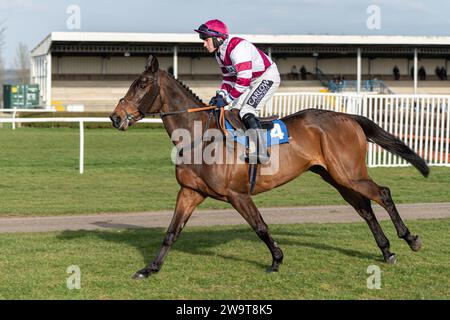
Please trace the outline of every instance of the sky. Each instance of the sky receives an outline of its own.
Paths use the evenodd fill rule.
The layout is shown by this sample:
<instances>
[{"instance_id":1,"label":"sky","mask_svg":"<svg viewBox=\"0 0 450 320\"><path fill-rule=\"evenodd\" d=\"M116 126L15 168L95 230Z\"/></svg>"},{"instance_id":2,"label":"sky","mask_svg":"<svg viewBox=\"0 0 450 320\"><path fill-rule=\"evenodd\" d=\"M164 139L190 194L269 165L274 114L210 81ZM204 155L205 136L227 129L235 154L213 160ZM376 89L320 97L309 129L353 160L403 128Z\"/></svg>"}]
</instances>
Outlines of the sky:
<instances>
[{"instance_id":1,"label":"sky","mask_svg":"<svg viewBox=\"0 0 450 320\"><path fill-rule=\"evenodd\" d=\"M0 27L5 28L2 56L7 68L13 68L18 43L23 42L31 49L53 31L110 32L148 32L189 33L205 21L217 18L229 25L230 33L243 34L318 34L341 35L403 35L450 36L450 1L446 0L277 0L157 0L128 0L124 1L90 0L0 0ZM70 5L76 5L80 10L80 30L68 30L67 21L71 19L71 14L66 11Z\"/></svg>"}]
</instances>

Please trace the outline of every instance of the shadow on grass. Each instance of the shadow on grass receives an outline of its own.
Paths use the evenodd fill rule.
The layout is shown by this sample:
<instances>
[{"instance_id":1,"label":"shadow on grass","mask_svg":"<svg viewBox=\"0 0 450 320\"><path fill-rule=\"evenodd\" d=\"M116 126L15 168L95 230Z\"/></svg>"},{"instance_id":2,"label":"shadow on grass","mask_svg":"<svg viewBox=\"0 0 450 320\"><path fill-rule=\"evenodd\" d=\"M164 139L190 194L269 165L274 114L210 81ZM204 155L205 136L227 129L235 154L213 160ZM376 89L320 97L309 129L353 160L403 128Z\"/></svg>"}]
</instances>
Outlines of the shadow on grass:
<instances>
[{"instance_id":1,"label":"shadow on grass","mask_svg":"<svg viewBox=\"0 0 450 320\"><path fill-rule=\"evenodd\" d=\"M230 227L222 230L212 229L208 230L196 228L189 229L181 234L179 239L170 250L178 251L200 256L213 256L236 262L243 262L253 264L260 268L265 270L271 263L270 253L263 243L250 228L240 227ZM165 236L165 229L161 228L153 228L143 229L137 226L125 224L111 224L104 222L95 224L104 228L111 229L120 229L120 232L113 232L109 230L81 231L63 231L57 238L61 240L68 241L83 238L97 238L104 241L122 244L126 244L137 249L143 257L143 261L145 265L152 261L159 249ZM302 232L297 233L290 231L284 232L278 228L271 233L274 238L282 246L299 246L324 251L334 251L347 256L365 259L379 260L378 256L370 253L329 245L322 240L315 234L310 234ZM257 254L267 254L267 265L252 259L244 258L240 258L238 250L235 254L230 255L222 254L215 248L232 241L237 241L252 242L252 245L259 245L258 250L263 250ZM304 238L308 238L315 241L300 241Z\"/></svg>"}]
</instances>

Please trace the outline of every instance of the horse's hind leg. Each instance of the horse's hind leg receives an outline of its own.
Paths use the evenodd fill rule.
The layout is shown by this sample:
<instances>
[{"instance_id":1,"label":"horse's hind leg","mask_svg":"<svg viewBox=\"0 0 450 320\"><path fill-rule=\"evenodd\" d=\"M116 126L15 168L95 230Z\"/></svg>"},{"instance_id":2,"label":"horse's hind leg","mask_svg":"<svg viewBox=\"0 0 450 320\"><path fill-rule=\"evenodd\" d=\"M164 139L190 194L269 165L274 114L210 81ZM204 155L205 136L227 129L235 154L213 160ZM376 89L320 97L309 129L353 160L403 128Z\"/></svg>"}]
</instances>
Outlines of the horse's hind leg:
<instances>
[{"instance_id":1,"label":"horse's hind leg","mask_svg":"<svg viewBox=\"0 0 450 320\"><path fill-rule=\"evenodd\" d=\"M396 259L395 254L390 252L390 244L376 218L371 206L370 200L357 192L338 184L332 176L322 167L317 166L310 169L313 172L318 174L327 182L337 189L341 195L358 213L367 223L383 255L384 259L387 263L395 263Z\"/></svg>"},{"instance_id":2,"label":"horse's hind leg","mask_svg":"<svg viewBox=\"0 0 450 320\"><path fill-rule=\"evenodd\" d=\"M421 241L418 235L414 236L413 237L401 218L391 197L390 190L386 187L379 186L369 178L365 179L357 180L352 180L349 183L350 187L364 196L380 204L388 213L396 229L398 237L405 240L413 251L418 251L421 247Z\"/></svg>"},{"instance_id":3,"label":"horse's hind leg","mask_svg":"<svg viewBox=\"0 0 450 320\"><path fill-rule=\"evenodd\" d=\"M137 272L133 277L135 279L141 279L146 278L152 274L159 271L167 255L169 250L173 244L178 238L180 233L196 207L203 201L205 197L199 193L193 190L185 188L182 188L178 194L176 206L174 214L171 223L168 228L165 238L158 254L152 263L143 269Z\"/></svg>"},{"instance_id":4,"label":"horse's hind leg","mask_svg":"<svg viewBox=\"0 0 450 320\"><path fill-rule=\"evenodd\" d=\"M408 229L399 214L394 202L393 202L389 188L380 186L379 186L372 181L371 180L372 188L378 188L379 195L375 199L388 213L396 229L398 237L404 239L408 244L413 251L419 251L421 248L421 241L418 235L413 236Z\"/></svg>"},{"instance_id":5,"label":"horse's hind leg","mask_svg":"<svg viewBox=\"0 0 450 320\"><path fill-rule=\"evenodd\" d=\"M268 270L270 272L277 272L283 260L283 253L276 242L273 239L269 233L268 227L264 221L259 211L255 205L250 195L244 194L232 193L228 198L228 200L232 205L250 225L257 234L261 240L263 240L269 249L272 255L273 260L272 265Z\"/></svg>"},{"instance_id":6,"label":"horse's hind leg","mask_svg":"<svg viewBox=\"0 0 450 320\"><path fill-rule=\"evenodd\" d=\"M388 188L378 186L369 176L367 172L366 162L366 157L367 139L360 126L350 121L346 122L348 127L342 129L338 138L325 134L321 140L324 152L326 168L330 175L337 184L357 192L366 198L376 202L386 209L397 231L398 236L406 240L412 250L416 251L420 249L421 243L418 236L412 236L400 217L392 199ZM345 122L338 122L341 124Z\"/></svg>"}]
</instances>

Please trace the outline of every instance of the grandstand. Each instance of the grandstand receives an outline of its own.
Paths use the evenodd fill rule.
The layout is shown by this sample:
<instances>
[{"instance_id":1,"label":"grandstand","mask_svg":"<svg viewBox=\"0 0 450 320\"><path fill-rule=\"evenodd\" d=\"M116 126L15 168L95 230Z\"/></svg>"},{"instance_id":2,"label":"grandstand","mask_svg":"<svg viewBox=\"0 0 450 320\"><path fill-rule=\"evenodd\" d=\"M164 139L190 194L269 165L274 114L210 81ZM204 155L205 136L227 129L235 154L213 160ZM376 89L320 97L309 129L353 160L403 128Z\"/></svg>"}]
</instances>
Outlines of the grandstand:
<instances>
[{"instance_id":1,"label":"grandstand","mask_svg":"<svg viewBox=\"0 0 450 320\"><path fill-rule=\"evenodd\" d=\"M161 68L167 70L183 81L205 101L215 92L220 82L219 69L213 57L206 53L198 37L194 34L110 33L80 32L53 32L32 50L32 83L40 83L43 105L54 105L61 109L80 108L89 111L110 111L119 98L123 96L132 80L142 71L147 56L151 53L158 55ZM435 72L436 68L448 69L448 61L450 57L450 37L359 36L261 35L240 35L254 43L273 58L279 67L283 81L278 92L318 92L330 90L329 86L318 76L317 69L328 80L340 79L355 80L353 85L343 89L347 91L360 91L365 80L375 80L381 82L391 92L398 94L407 93L450 94L450 82L440 80ZM301 80L301 75L290 72L295 64L298 71L303 65L308 72L305 80ZM418 71L422 66L427 75L425 81L419 80ZM395 65L399 70L399 80L395 82L393 71ZM412 67L416 65L415 72L411 74Z\"/></svg>"}]
</instances>

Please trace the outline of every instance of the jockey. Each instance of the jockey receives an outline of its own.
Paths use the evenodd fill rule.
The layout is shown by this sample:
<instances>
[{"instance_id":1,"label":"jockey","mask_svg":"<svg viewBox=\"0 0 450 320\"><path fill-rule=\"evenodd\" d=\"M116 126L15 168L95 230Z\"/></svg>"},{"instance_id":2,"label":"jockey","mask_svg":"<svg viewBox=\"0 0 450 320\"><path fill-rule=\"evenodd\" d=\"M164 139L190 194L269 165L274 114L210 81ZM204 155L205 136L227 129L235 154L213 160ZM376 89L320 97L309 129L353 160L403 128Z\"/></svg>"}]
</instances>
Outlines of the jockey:
<instances>
[{"instance_id":1,"label":"jockey","mask_svg":"<svg viewBox=\"0 0 450 320\"><path fill-rule=\"evenodd\" d=\"M250 142L250 148L248 159L250 163L266 163L269 159L266 147L266 132L262 130L258 117L260 112L273 95L280 85L280 76L276 64L263 52L247 40L237 37L229 36L228 29L224 23L218 20L210 20L200 26L196 31L204 42L204 46L210 53L214 53L217 61L222 71L223 79L220 89L210 101L210 105L221 107L231 104L231 108L240 110L239 114L249 134Z\"/></svg>"}]
</instances>

